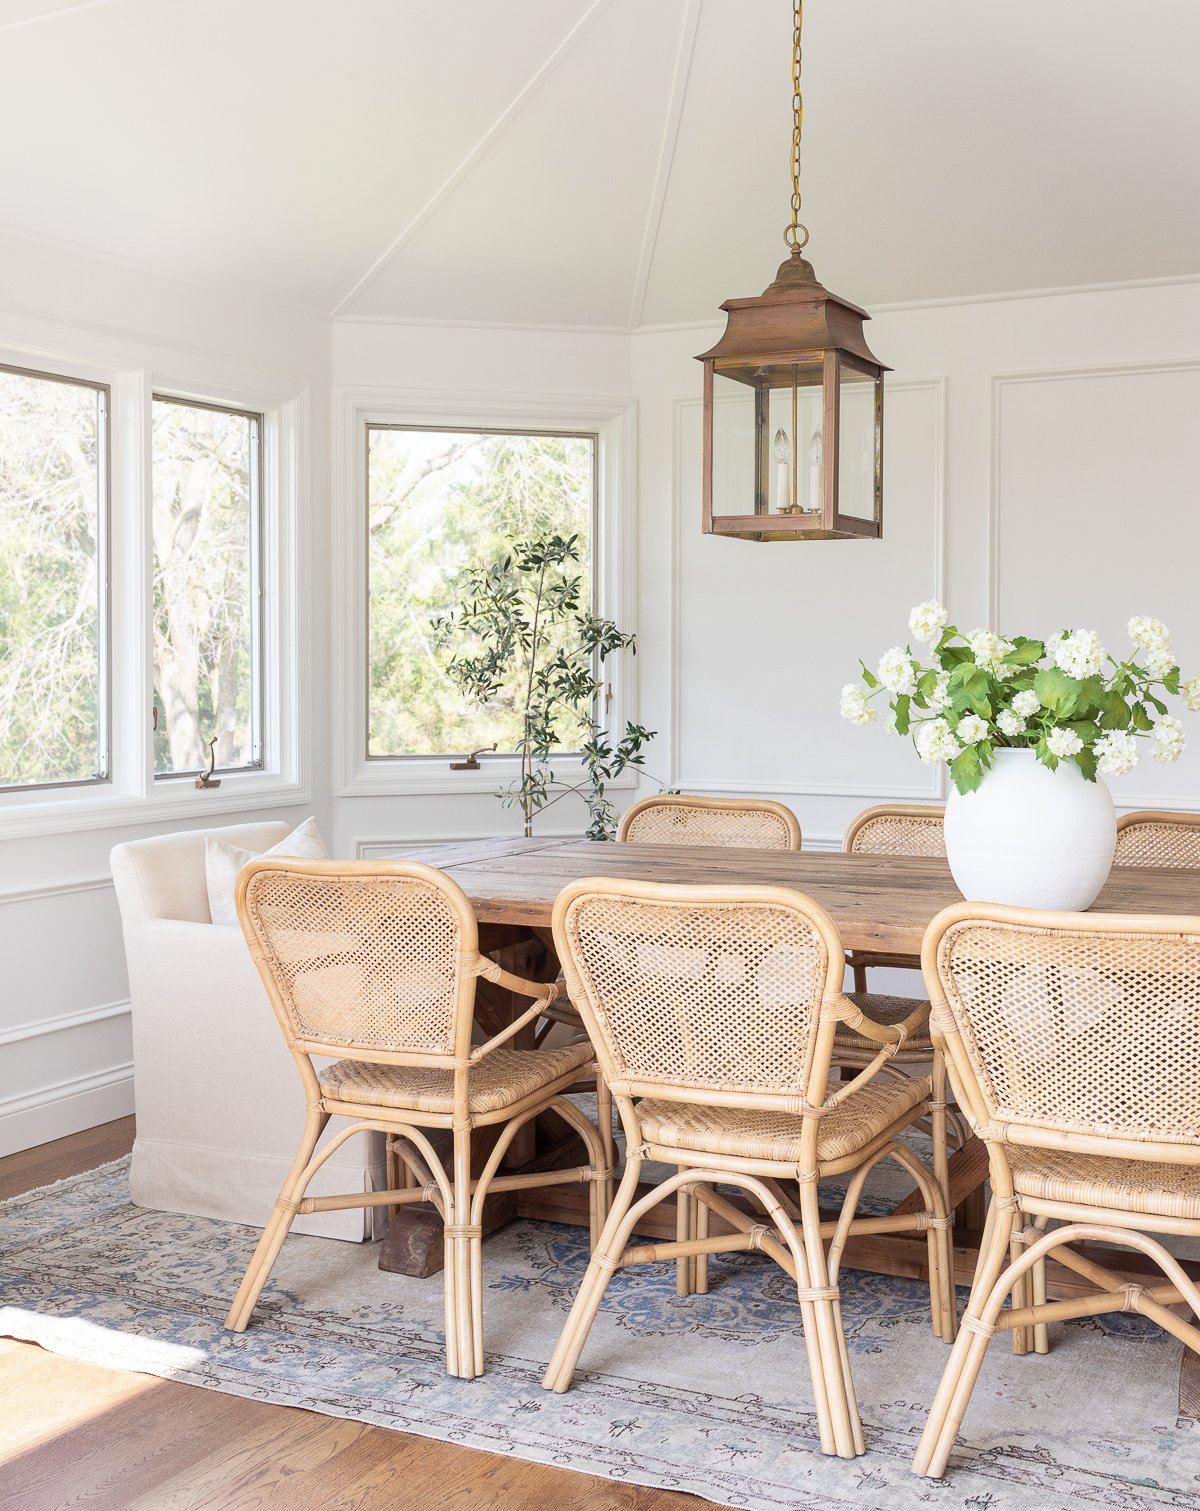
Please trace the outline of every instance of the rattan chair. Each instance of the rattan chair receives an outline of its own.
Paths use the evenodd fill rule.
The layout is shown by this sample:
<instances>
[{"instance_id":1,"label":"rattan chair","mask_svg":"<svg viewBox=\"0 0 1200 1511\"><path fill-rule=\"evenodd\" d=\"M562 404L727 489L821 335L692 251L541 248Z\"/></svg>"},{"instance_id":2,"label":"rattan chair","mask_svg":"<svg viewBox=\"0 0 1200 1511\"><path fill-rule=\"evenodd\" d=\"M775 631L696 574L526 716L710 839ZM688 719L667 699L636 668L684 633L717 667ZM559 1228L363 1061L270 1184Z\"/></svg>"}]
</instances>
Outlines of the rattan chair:
<instances>
[{"instance_id":1,"label":"rattan chair","mask_svg":"<svg viewBox=\"0 0 1200 1511\"><path fill-rule=\"evenodd\" d=\"M802 833L796 816L786 806L769 800L718 798L663 793L639 800L624 813L616 835L619 842L642 844L754 848L777 850L800 850Z\"/></svg>"},{"instance_id":2,"label":"rattan chair","mask_svg":"<svg viewBox=\"0 0 1200 1511\"><path fill-rule=\"evenodd\" d=\"M920 805L879 805L861 812L848 827L843 842L843 853L945 858L944 806ZM911 1036L890 1067L896 1073L907 1067L929 1068L933 1089L929 1130L933 1147L934 1171L944 1191L948 1191L948 1162L950 1142L960 1147L966 1140L966 1126L948 1102L945 1060L936 1052L926 1027ZM848 951L847 962L853 972L854 990L847 995L875 1022L889 1024L900 1022L913 1008L913 999L867 993L867 969L875 968L917 969L919 963L909 957L877 952ZM834 1061L852 1069L867 1065L875 1052L875 1044L843 1026L835 1038Z\"/></svg>"},{"instance_id":3,"label":"rattan chair","mask_svg":"<svg viewBox=\"0 0 1200 1511\"><path fill-rule=\"evenodd\" d=\"M445 1322L447 1371L467 1379L483 1373L481 1215L488 1192L578 1181L589 1181L592 1242L599 1236L612 1172L601 1134L564 1094L594 1057L590 1044L578 1040L549 1050L515 1050L508 1042L555 1001L560 987L523 980L479 953L476 917L466 896L448 876L424 864L284 860L250 862L238 876L237 903L242 927L303 1082L308 1115L298 1153L227 1317L227 1328L244 1331L295 1214L349 1207L432 1202L445 1222ZM388 1134L413 1183L386 1191L310 1198L303 1195L315 1172L346 1139L369 1129ZM496 1175L516 1132L551 1106L582 1138L589 1155L588 1166L540 1173ZM534 1002L531 1007L488 1041L473 1045L476 981L480 976ZM502 1124L502 1131L477 1178L471 1177L472 1129ZM448 1174L427 1135L429 1129L452 1129L452 1167ZM317 1144L332 1115L353 1120L317 1151ZM337 1057L320 1069L311 1057Z\"/></svg>"},{"instance_id":4,"label":"rattan chair","mask_svg":"<svg viewBox=\"0 0 1200 1511\"><path fill-rule=\"evenodd\" d=\"M989 1340L998 1329L1011 1328L1023 1351L1046 1352L1048 1322L1130 1310L1151 1318L1200 1353L1200 1330L1168 1309L1182 1301L1200 1318L1200 1294L1174 1258L1149 1234L1200 1234L1200 918L1051 913L971 903L948 908L931 923L922 957L933 1004L930 1024L945 1046L959 1103L988 1148L993 1196L969 1305L914 1461L914 1472L939 1478L944 1472ZM1070 1246L1085 1240L1137 1249L1161 1269L1168 1284L1130 1284ZM1092 1284L1095 1293L1047 1303L1044 1261L1051 1256Z\"/></svg>"},{"instance_id":5,"label":"rattan chair","mask_svg":"<svg viewBox=\"0 0 1200 1511\"><path fill-rule=\"evenodd\" d=\"M925 1019L926 1004L898 1028L875 1028L842 995L843 948L835 926L821 907L796 891L772 887L686 887L596 879L572 883L556 899L553 923L556 946L628 1137L624 1176L543 1383L552 1390L566 1391L613 1271L646 1261L675 1260L679 1292L706 1291L708 1255L757 1249L772 1257L796 1281L823 1451L850 1458L865 1450L841 1322L838 1275L845 1243L855 1233L926 1231L934 1332L949 1340L954 1330L950 1220L938 1184L898 1136L928 1109L928 1081L876 1079L876 1073ZM854 1219L865 1177L885 1158L893 1158L912 1176L922 1195L923 1209L907 1215ZM834 1032L843 1021L858 1025L878 1046L873 1063L848 1083L828 1084ZM627 1248L632 1229L657 1203L677 1192L677 1241ZM837 1221L821 1219L818 1179L847 1174L848 1191ZM645 1160L672 1163L678 1170L639 1200L639 1174ZM764 1214L749 1215L717 1191L717 1185L739 1187ZM728 1231L710 1235L710 1215Z\"/></svg>"},{"instance_id":6,"label":"rattan chair","mask_svg":"<svg viewBox=\"0 0 1200 1511\"><path fill-rule=\"evenodd\" d=\"M1164 812L1147 810L1127 814L1117 819L1117 840L1114 864L1121 867L1130 866L1200 869L1200 813Z\"/></svg>"}]
</instances>

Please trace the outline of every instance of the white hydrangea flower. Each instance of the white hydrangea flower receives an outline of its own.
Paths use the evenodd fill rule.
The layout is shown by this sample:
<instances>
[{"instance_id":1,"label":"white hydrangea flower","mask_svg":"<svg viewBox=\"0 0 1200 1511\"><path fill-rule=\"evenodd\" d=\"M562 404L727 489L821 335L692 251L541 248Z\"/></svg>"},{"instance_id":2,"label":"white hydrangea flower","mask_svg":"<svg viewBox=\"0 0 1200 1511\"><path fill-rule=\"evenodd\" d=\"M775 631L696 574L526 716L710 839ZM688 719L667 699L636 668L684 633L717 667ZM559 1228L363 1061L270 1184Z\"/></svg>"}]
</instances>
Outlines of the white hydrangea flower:
<instances>
[{"instance_id":1,"label":"white hydrangea flower","mask_svg":"<svg viewBox=\"0 0 1200 1511\"><path fill-rule=\"evenodd\" d=\"M857 684L851 683L843 687L840 699L840 712L842 717L857 725L865 725L875 721L877 711L869 704L865 690Z\"/></svg>"},{"instance_id":2,"label":"white hydrangea flower","mask_svg":"<svg viewBox=\"0 0 1200 1511\"><path fill-rule=\"evenodd\" d=\"M1181 689L1187 708L1194 712L1200 712L1200 675L1192 678L1183 684Z\"/></svg>"},{"instance_id":3,"label":"white hydrangea flower","mask_svg":"<svg viewBox=\"0 0 1200 1511\"><path fill-rule=\"evenodd\" d=\"M1023 733L1026 727L1025 721L1017 715L1014 709L1004 709L997 715L996 722L1002 734L1009 738L1013 738Z\"/></svg>"},{"instance_id":4,"label":"white hydrangea flower","mask_svg":"<svg viewBox=\"0 0 1200 1511\"><path fill-rule=\"evenodd\" d=\"M1056 728L1050 732L1047 738L1047 746L1051 753L1061 759L1073 756L1083 748L1083 740L1076 731L1065 728Z\"/></svg>"},{"instance_id":5,"label":"white hydrangea flower","mask_svg":"<svg viewBox=\"0 0 1200 1511\"><path fill-rule=\"evenodd\" d=\"M910 695L916 691L916 667L912 658L906 650L897 646L890 649L884 654L879 663L876 674L880 683L892 693L898 695Z\"/></svg>"},{"instance_id":6,"label":"white hydrangea flower","mask_svg":"<svg viewBox=\"0 0 1200 1511\"><path fill-rule=\"evenodd\" d=\"M1145 616L1134 616L1128 620L1127 629L1130 638L1137 647L1152 652L1170 646L1170 633L1161 621Z\"/></svg>"},{"instance_id":7,"label":"white hydrangea flower","mask_svg":"<svg viewBox=\"0 0 1200 1511\"><path fill-rule=\"evenodd\" d=\"M909 618L909 628L915 639L923 643L931 644L938 638L948 621L947 610L936 600L929 600L914 607Z\"/></svg>"},{"instance_id":8,"label":"white hydrangea flower","mask_svg":"<svg viewBox=\"0 0 1200 1511\"><path fill-rule=\"evenodd\" d=\"M1011 642L987 630L977 629L968 634L966 638L975 661L978 666L1004 680L1014 672L1007 668L1000 669L1002 658L1014 649Z\"/></svg>"},{"instance_id":9,"label":"white hydrangea flower","mask_svg":"<svg viewBox=\"0 0 1200 1511\"><path fill-rule=\"evenodd\" d=\"M949 672L939 672L935 685L928 697L929 708L935 713L941 713L950 706L949 683ZM1197 695L1200 701L1200 676L1196 680L1198 690Z\"/></svg>"},{"instance_id":10,"label":"white hydrangea flower","mask_svg":"<svg viewBox=\"0 0 1200 1511\"><path fill-rule=\"evenodd\" d=\"M1171 716L1162 716L1151 731L1151 739L1154 746L1154 760L1164 764L1169 764L1178 760L1184 749L1185 739L1182 723L1178 719Z\"/></svg>"},{"instance_id":11,"label":"white hydrangea flower","mask_svg":"<svg viewBox=\"0 0 1200 1511\"><path fill-rule=\"evenodd\" d=\"M1053 641L1050 648L1054 664L1062 671L1081 680L1098 673L1102 668L1108 655L1095 632L1077 628L1063 639Z\"/></svg>"},{"instance_id":12,"label":"white hydrangea flower","mask_svg":"<svg viewBox=\"0 0 1200 1511\"><path fill-rule=\"evenodd\" d=\"M972 713L961 718L955 731L957 739L964 745L976 745L988 735L988 724L983 718Z\"/></svg>"},{"instance_id":13,"label":"white hydrangea flower","mask_svg":"<svg viewBox=\"0 0 1200 1511\"><path fill-rule=\"evenodd\" d=\"M1030 688L1019 693L1013 698L1012 707L1014 713L1022 719L1027 720L1037 714L1041 707L1040 701L1036 693Z\"/></svg>"},{"instance_id":14,"label":"white hydrangea flower","mask_svg":"<svg viewBox=\"0 0 1200 1511\"><path fill-rule=\"evenodd\" d=\"M1175 665L1174 653L1169 643L1148 651L1145 660L1146 668L1155 676L1160 678L1165 676Z\"/></svg>"},{"instance_id":15,"label":"white hydrangea flower","mask_svg":"<svg viewBox=\"0 0 1200 1511\"><path fill-rule=\"evenodd\" d=\"M918 753L922 761L928 764L936 764L942 761L953 761L961 752L961 747L945 719L940 718L919 724L914 737Z\"/></svg>"},{"instance_id":16,"label":"white hydrangea flower","mask_svg":"<svg viewBox=\"0 0 1200 1511\"><path fill-rule=\"evenodd\" d=\"M1093 749L1098 759L1098 767L1101 772L1112 775L1123 775L1133 770L1139 759L1135 738L1129 731L1115 730L1105 734L1095 744Z\"/></svg>"},{"instance_id":17,"label":"white hydrangea flower","mask_svg":"<svg viewBox=\"0 0 1200 1511\"><path fill-rule=\"evenodd\" d=\"M897 718L894 711L890 710L885 716L883 722L883 728L889 733L897 733Z\"/></svg>"}]
</instances>

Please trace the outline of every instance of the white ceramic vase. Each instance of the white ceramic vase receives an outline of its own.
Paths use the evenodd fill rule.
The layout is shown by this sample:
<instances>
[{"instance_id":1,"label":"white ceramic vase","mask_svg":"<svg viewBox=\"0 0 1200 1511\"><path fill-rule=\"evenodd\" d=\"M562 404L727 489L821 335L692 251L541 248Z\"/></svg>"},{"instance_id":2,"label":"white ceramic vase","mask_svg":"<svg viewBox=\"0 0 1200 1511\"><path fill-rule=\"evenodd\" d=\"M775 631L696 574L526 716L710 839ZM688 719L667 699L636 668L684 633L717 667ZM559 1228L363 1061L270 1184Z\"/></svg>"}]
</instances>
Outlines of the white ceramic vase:
<instances>
[{"instance_id":1,"label":"white ceramic vase","mask_svg":"<svg viewBox=\"0 0 1200 1511\"><path fill-rule=\"evenodd\" d=\"M1032 750L1000 749L995 752L992 765L977 790L964 796L953 790L946 805L945 836L948 861L957 885L967 899L1046 909L1081 911L1087 909L1099 894L1112 866L1116 839L1116 821L1111 795L1103 780L1088 783L1073 760L1063 760L1053 772L1038 762Z\"/></svg>"}]
</instances>

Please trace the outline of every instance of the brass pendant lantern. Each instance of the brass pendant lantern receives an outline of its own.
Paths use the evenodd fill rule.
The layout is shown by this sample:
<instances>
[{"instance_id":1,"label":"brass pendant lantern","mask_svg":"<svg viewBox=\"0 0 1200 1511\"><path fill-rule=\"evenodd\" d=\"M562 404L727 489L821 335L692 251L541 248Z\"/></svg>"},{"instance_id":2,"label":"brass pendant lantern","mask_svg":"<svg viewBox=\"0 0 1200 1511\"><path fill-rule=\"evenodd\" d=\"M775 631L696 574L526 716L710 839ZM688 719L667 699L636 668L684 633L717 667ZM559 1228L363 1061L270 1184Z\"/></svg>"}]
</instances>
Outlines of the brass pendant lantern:
<instances>
[{"instance_id":1,"label":"brass pendant lantern","mask_svg":"<svg viewBox=\"0 0 1200 1511\"><path fill-rule=\"evenodd\" d=\"M809 233L800 222L801 52L802 0L794 0L793 70L792 217L783 237L791 253L761 297L726 300L727 328L717 344L698 358L704 365L703 531L761 541L878 538L882 535L882 451L883 373L888 370L871 353L862 330L867 312L823 288L803 252Z\"/></svg>"}]
</instances>

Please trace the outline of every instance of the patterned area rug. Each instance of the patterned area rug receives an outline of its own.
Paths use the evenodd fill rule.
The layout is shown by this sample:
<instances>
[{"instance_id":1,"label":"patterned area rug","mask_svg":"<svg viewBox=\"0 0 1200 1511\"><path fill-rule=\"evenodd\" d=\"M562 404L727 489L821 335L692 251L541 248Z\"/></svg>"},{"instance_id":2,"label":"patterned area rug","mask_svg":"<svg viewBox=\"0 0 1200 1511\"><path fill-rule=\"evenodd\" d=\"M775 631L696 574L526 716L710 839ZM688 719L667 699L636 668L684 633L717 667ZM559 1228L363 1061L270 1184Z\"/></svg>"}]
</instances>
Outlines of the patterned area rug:
<instances>
[{"instance_id":1,"label":"patterned area rug","mask_svg":"<svg viewBox=\"0 0 1200 1511\"><path fill-rule=\"evenodd\" d=\"M1055 1327L1049 1356L1014 1358L1000 1338L989 1352L948 1480L938 1483L912 1478L908 1468L947 1350L931 1336L924 1290L916 1283L850 1272L844 1276L844 1313L869 1452L851 1463L819 1454L798 1313L784 1273L756 1254L714 1260L710 1295L676 1298L673 1266L647 1266L615 1277L570 1393L555 1397L538 1384L586 1262L582 1235L573 1228L520 1222L489 1240L485 1249L487 1375L471 1383L452 1381L442 1371L441 1279L412 1280L378 1271L376 1246L290 1237L247 1334L224 1333L221 1320L258 1235L250 1228L147 1211L129 1204L124 1160L0 1205L0 1332L76 1358L371 1423L622 1480L692 1492L751 1511L940 1507L948 1511L1027 1511L1077 1507L1132 1511L1200 1506L1200 1422L1177 1415L1181 1345L1137 1317L1112 1317Z\"/></svg>"}]
</instances>

